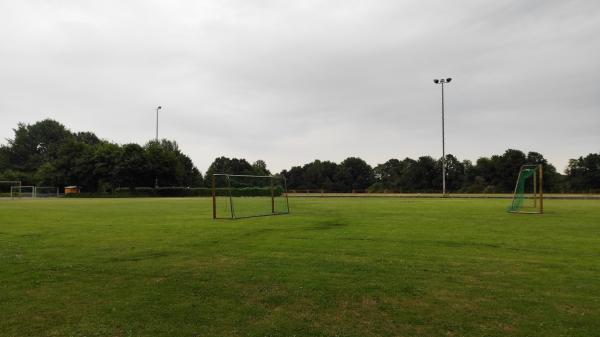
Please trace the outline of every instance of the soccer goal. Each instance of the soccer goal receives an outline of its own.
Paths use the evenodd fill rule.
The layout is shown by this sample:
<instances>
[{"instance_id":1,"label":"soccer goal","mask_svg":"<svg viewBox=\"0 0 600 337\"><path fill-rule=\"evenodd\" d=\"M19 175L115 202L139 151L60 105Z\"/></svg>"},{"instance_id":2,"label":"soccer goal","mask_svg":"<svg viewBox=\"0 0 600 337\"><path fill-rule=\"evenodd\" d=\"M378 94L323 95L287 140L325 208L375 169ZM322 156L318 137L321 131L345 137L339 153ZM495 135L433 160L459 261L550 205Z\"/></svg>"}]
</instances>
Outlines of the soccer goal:
<instances>
[{"instance_id":1,"label":"soccer goal","mask_svg":"<svg viewBox=\"0 0 600 337\"><path fill-rule=\"evenodd\" d=\"M523 165L520 170L514 192L513 199L508 211L512 213L539 214L543 214L543 172L542 165Z\"/></svg>"},{"instance_id":2,"label":"soccer goal","mask_svg":"<svg viewBox=\"0 0 600 337\"><path fill-rule=\"evenodd\" d=\"M13 187L17 187L21 186L21 181L0 181L0 198L6 198L11 197L9 198L14 198L13 191Z\"/></svg>"},{"instance_id":3,"label":"soccer goal","mask_svg":"<svg viewBox=\"0 0 600 337\"><path fill-rule=\"evenodd\" d=\"M39 187L35 187L35 197L38 198L46 198L59 197L59 189L56 187L50 187L43 186Z\"/></svg>"},{"instance_id":4,"label":"soccer goal","mask_svg":"<svg viewBox=\"0 0 600 337\"><path fill-rule=\"evenodd\" d=\"M36 194L36 190L35 186L24 186L19 185L15 186L11 186L11 194L12 198L35 198Z\"/></svg>"},{"instance_id":5,"label":"soccer goal","mask_svg":"<svg viewBox=\"0 0 600 337\"><path fill-rule=\"evenodd\" d=\"M234 219L263 216L290 214L286 182L284 177L276 176L240 175L226 174L212 174L212 203L213 219Z\"/></svg>"}]
</instances>

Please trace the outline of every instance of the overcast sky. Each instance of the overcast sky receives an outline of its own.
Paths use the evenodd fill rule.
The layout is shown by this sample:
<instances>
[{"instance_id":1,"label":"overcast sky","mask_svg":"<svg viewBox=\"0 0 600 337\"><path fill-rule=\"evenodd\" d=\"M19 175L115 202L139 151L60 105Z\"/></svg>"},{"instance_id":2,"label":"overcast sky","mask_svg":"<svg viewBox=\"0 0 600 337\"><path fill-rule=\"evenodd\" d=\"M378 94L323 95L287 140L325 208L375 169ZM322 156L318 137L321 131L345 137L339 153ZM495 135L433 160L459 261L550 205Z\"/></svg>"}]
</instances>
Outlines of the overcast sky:
<instances>
[{"instance_id":1,"label":"overcast sky","mask_svg":"<svg viewBox=\"0 0 600 337\"><path fill-rule=\"evenodd\" d=\"M56 119L74 131L92 131L102 138L120 143L144 143L154 137L155 107L162 104L159 137L176 140L203 173L215 157L222 155L265 160L272 172L318 159L340 161L349 156L359 156L374 166L391 158L441 156L440 88L431 81L437 77L453 77L446 89L446 151L466 160L501 153L508 148L542 152L562 172L569 158L600 151L600 0L431 1L312 1L250 0L190 1L54 1L4 0L0 2L0 139L11 138L17 122L31 123L46 118Z\"/></svg>"}]
</instances>

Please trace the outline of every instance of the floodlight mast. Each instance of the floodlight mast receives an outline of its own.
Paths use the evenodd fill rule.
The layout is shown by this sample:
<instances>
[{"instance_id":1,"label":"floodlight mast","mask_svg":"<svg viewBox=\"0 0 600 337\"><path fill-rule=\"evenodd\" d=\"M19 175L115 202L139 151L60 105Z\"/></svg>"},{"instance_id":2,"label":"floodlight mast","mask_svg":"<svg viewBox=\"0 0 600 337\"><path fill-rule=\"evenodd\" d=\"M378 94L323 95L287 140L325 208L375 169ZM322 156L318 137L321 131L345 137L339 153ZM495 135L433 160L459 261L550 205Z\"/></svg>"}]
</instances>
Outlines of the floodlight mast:
<instances>
[{"instance_id":1,"label":"floodlight mast","mask_svg":"<svg viewBox=\"0 0 600 337\"><path fill-rule=\"evenodd\" d=\"M445 123L444 90L444 83L451 83L452 78L442 78L440 79L435 79L432 81L436 84L441 84L441 100L442 104L441 108L442 114L442 195L445 196L446 194L446 167L445 144Z\"/></svg>"},{"instance_id":2,"label":"floodlight mast","mask_svg":"<svg viewBox=\"0 0 600 337\"><path fill-rule=\"evenodd\" d=\"M159 115L159 110L162 109L162 106L157 106L156 111L156 128L155 139L158 143L158 131Z\"/></svg>"}]
</instances>

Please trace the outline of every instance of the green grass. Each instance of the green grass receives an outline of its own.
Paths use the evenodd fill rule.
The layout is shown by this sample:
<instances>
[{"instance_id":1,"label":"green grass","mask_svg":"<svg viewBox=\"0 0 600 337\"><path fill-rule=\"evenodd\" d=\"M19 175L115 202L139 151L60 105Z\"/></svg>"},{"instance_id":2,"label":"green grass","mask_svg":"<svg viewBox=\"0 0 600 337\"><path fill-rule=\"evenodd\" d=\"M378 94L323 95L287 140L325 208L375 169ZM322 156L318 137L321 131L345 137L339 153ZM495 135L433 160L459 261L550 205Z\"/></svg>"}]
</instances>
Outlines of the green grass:
<instances>
[{"instance_id":1,"label":"green grass","mask_svg":"<svg viewBox=\"0 0 600 337\"><path fill-rule=\"evenodd\" d=\"M292 215L234 220L210 220L210 199L80 199L0 201L0 336L587 336L600 335L600 201L547 201L545 215L517 215L505 213L508 200L365 198L299 198L290 200Z\"/></svg>"}]
</instances>

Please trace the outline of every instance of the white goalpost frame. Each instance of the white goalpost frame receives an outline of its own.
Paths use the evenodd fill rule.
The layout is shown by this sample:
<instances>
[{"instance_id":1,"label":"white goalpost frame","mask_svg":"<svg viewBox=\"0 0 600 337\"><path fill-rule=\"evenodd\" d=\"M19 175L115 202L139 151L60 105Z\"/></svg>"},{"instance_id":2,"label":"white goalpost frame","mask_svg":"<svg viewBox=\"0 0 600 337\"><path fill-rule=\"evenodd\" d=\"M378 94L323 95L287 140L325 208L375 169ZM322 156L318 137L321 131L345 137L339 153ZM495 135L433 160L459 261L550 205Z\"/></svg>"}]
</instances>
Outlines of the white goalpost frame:
<instances>
[{"instance_id":1,"label":"white goalpost frame","mask_svg":"<svg viewBox=\"0 0 600 337\"><path fill-rule=\"evenodd\" d=\"M25 186L20 185L16 186L11 186L11 195L13 199L16 192L17 194L18 192L18 198L28 197L34 199L36 196L36 187L34 186ZM30 189L30 192L24 192L28 194L27 196L23 196L24 194L23 189Z\"/></svg>"},{"instance_id":2,"label":"white goalpost frame","mask_svg":"<svg viewBox=\"0 0 600 337\"><path fill-rule=\"evenodd\" d=\"M58 187L48 186L36 186L30 185L24 186L21 181L0 181L0 185L5 184L9 184L10 188L10 193L9 195L11 199L18 198L29 198L36 199L34 198L55 197L60 197L60 192Z\"/></svg>"},{"instance_id":3,"label":"white goalpost frame","mask_svg":"<svg viewBox=\"0 0 600 337\"><path fill-rule=\"evenodd\" d=\"M42 186L38 187L35 187L35 198L46 197L59 197L59 189L58 187L46 186ZM47 190L51 191L49 193L45 193L42 191ZM42 193L39 193L41 189Z\"/></svg>"}]
</instances>

